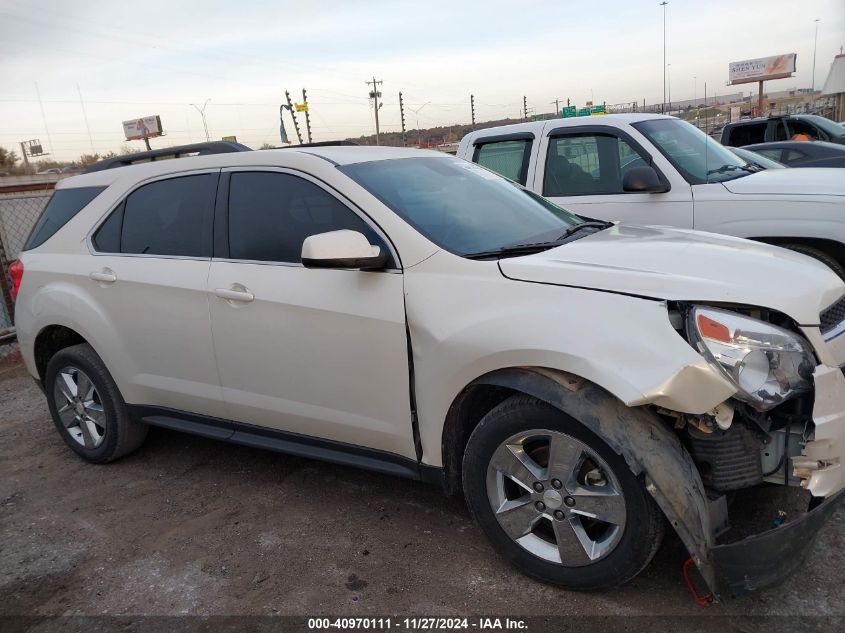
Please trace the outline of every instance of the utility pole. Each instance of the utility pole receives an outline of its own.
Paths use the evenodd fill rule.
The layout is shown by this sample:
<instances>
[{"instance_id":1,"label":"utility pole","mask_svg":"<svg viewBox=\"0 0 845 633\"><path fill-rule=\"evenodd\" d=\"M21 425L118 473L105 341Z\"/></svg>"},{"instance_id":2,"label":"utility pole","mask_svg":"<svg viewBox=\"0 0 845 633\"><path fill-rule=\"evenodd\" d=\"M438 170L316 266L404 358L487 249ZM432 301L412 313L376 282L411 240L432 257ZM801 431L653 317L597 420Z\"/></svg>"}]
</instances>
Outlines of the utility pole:
<instances>
[{"instance_id":1,"label":"utility pole","mask_svg":"<svg viewBox=\"0 0 845 633\"><path fill-rule=\"evenodd\" d=\"M301 145L303 141L299 126L297 121L295 112L295 108L292 102L288 91L285 91L285 96L287 101L288 109L291 113L292 118L299 143Z\"/></svg>"},{"instance_id":2,"label":"utility pole","mask_svg":"<svg viewBox=\"0 0 845 633\"><path fill-rule=\"evenodd\" d=\"M401 120L402 140L403 147L406 147L406 128L404 110L404 105L402 92L400 90L399 95L400 116Z\"/></svg>"},{"instance_id":3,"label":"utility pole","mask_svg":"<svg viewBox=\"0 0 845 633\"><path fill-rule=\"evenodd\" d=\"M659 4L663 7L663 101L661 109L661 112L665 113L667 93L666 74L666 6L669 2L665 0Z\"/></svg>"},{"instance_id":4,"label":"utility pole","mask_svg":"<svg viewBox=\"0 0 845 633\"><path fill-rule=\"evenodd\" d=\"M470 94L471 112L471 127L472 131L475 131L476 120L475 118L474 95Z\"/></svg>"},{"instance_id":5,"label":"utility pole","mask_svg":"<svg viewBox=\"0 0 845 633\"><path fill-rule=\"evenodd\" d=\"M561 113L559 102L561 100L558 98L554 98L556 99L552 102L555 106L555 112L558 117Z\"/></svg>"},{"instance_id":6,"label":"utility pole","mask_svg":"<svg viewBox=\"0 0 845 633\"><path fill-rule=\"evenodd\" d=\"M208 102L212 99L207 99L203 104L202 108L193 103L189 104L197 110L200 114L202 119L205 136L207 142L210 141L205 112ZM147 145L147 149L150 149L148 141L145 136L145 141Z\"/></svg>"},{"instance_id":7,"label":"utility pole","mask_svg":"<svg viewBox=\"0 0 845 633\"><path fill-rule=\"evenodd\" d=\"M817 42L818 30L818 26L820 19L814 19L815 25L814 48L813 59L812 82L811 91L811 95L815 92L815 80L816 60Z\"/></svg>"},{"instance_id":8,"label":"utility pole","mask_svg":"<svg viewBox=\"0 0 845 633\"><path fill-rule=\"evenodd\" d=\"M30 169L26 146L25 142L21 142L20 144L23 160L25 172L28 176Z\"/></svg>"},{"instance_id":9,"label":"utility pole","mask_svg":"<svg viewBox=\"0 0 845 633\"><path fill-rule=\"evenodd\" d=\"M378 90L378 86L383 84L383 80L378 80L373 76L372 81L364 82L368 85L372 84L373 89L369 93L369 98L374 100L375 125L376 131L376 145L380 145L379 116L379 110L382 104L379 103L379 98L382 96L380 91Z\"/></svg>"},{"instance_id":10,"label":"utility pole","mask_svg":"<svg viewBox=\"0 0 845 633\"><path fill-rule=\"evenodd\" d=\"M523 96L523 120L528 120L527 100L527 96Z\"/></svg>"},{"instance_id":11,"label":"utility pole","mask_svg":"<svg viewBox=\"0 0 845 633\"><path fill-rule=\"evenodd\" d=\"M308 141L309 145L312 141L311 131L310 124L309 109L307 99L306 91L304 88L302 89L303 103L305 107L304 113L305 111L306 128Z\"/></svg>"}]
</instances>

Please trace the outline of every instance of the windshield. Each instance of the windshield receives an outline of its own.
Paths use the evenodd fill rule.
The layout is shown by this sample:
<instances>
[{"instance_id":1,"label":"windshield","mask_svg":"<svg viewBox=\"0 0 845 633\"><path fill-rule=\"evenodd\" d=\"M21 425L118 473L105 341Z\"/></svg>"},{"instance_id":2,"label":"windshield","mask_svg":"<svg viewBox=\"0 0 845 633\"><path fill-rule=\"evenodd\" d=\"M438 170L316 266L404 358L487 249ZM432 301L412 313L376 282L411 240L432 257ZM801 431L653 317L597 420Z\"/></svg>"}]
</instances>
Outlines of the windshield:
<instances>
[{"instance_id":1,"label":"windshield","mask_svg":"<svg viewBox=\"0 0 845 633\"><path fill-rule=\"evenodd\" d=\"M382 160L345 165L339 168L435 244L458 255L467 255L514 245L554 239L582 221L579 217L508 180L473 163L448 156Z\"/></svg>"},{"instance_id":2,"label":"windshield","mask_svg":"<svg viewBox=\"0 0 845 633\"><path fill-rule=\"evenodd\" d=\"M845 130L843 130L842 125L835 122L822 116L816 115L803 115L797 119L800 120L804 120L812 123L825 132L833 138L841 136L845 134Z\"/></svg>"},{"instance_id":3,"label":"windshield","mask_svg":"<svg viewBox=\"0 0 845 633\"><path fill-rule=\"evenodd\" d=\"M760 167L764 169L781 169L786 167L785 165L777 161L767 157L762 154L747 149L731 147L730 151L737 155L746 162Z\"/></svg>"},{"instance_id":4,"label":"windshield","mask_svg":"<svg viewBox=\"0 0 845 633\"><path fill-rule=\"evenodd\" d=\"M699 184L731 180L748 175L751 171L744 169L746 161L742 159L689 123L673 118L641 121L632 125L652 141L660 151L682 174L690 184Z\"/></svg>"}]
</instances>

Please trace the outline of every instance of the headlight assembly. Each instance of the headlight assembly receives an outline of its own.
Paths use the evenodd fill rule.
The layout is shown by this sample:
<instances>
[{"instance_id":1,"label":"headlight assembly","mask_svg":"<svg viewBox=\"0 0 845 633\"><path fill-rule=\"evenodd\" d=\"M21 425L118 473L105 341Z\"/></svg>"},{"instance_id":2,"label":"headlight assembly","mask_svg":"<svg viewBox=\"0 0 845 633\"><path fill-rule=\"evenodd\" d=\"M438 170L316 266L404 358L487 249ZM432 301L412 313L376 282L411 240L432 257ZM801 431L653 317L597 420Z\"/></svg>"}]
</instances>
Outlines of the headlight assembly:
<instances>
[{"instance_id":1,"label":"headlight assembly","mask_svg":"<svg viewBox=\"0 0 845 633\"><path fill-rule=\"evenodd\" d=\"M790 331L734 312L701 306L694 306L689 313L687 329L691 342L706 359L723 373L738 389L736 397L763 412L796 395L812 389L812 375L815 365L813 352L806 340Z\"/></svg>"}]
</instances>

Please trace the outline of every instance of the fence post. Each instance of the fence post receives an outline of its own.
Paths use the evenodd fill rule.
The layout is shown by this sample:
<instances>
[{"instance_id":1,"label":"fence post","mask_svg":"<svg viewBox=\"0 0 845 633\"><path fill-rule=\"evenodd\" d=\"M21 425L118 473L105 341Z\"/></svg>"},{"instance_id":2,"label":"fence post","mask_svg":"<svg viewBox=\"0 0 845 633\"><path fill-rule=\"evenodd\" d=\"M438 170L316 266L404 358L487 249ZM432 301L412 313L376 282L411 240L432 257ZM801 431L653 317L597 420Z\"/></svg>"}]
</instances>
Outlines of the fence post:
<instances>
[{"instance_id":1,"label":"fence post","mask_svg":"<svg viewBox=\"0 0 845 633\"><path fill-rule=\"evenodd\" d=\"M14 326L14 303L11 294L10 280L8 270L10 262L8 259L2 237L3 232L0 226L0 293L2 293L2 298L5 305L10 324ZM0 217L0 223L2 223L2 217Z\"/></svg>"}]
</instances>

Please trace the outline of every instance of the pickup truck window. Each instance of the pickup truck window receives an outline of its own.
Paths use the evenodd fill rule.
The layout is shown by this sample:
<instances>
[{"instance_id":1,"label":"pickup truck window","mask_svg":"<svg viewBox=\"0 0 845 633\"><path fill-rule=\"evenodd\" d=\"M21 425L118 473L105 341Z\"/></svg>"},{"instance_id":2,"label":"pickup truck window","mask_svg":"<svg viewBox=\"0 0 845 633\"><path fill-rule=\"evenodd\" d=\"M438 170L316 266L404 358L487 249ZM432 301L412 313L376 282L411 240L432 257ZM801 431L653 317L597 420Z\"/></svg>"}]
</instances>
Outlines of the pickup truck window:
<instances>
[{"instance_id":1,"label":"pickup truck window","mask_svg":"<svg viewBox=\"0 0 845 633\"><path fill-rule=\"evenodd\" d=\"M627 170L633 167L646 165L646 161L625 141L611 134L600 133L574 134L550 138L546 161L543 188L543 196L595 195L623 193L622 178Z\"/></svg>"},{"instance_id":2,"label":"pickup truck window","mask_svg":"<svg viewBox=\"0 0 845 633\"><path fill-rule=\"evenodd\" d=\"M632 125L649 139L683 176L691 184L701 184L727 181L748 175L754 170L746 169L745 161L689 123L674 118L643 120Z\"/></svg>"},{"instance_id":3,"label":"pickup truck window","mask_svg":"<svg viewBox=\"0 0 845 633\"><path fill-rule=\"evenodd\" d=\"M512 180L524 185L526 181L528 158L532 142L530 139L523 140L507 140L482 144L477 148L474 162L498 173Z\"/></svg>"},{"instance_id":4,"label":"pickup truck window","mask_svg":"<svg viewBox=\"0 0 845 633\"><path fill-rule=\"evenodd\" d=\"M827 140L827 136L820 130L813 125L799 119L800 120L789 120L786 124L788 128L789 138L792 140Z\"/></svg>"},{"instance_id":5,"label":"pickup truck window","mask_svg":"<svg viewBox=\"0 0 845 633\"><path fill-rule=\"evenodd\" d=\"M766 121L757 123L742 123L728 128L728 137L725 143L727 145L739 147L752 144L761 143L765 141L765 134L768 124Z\"/></svg>"}]
</instances>

